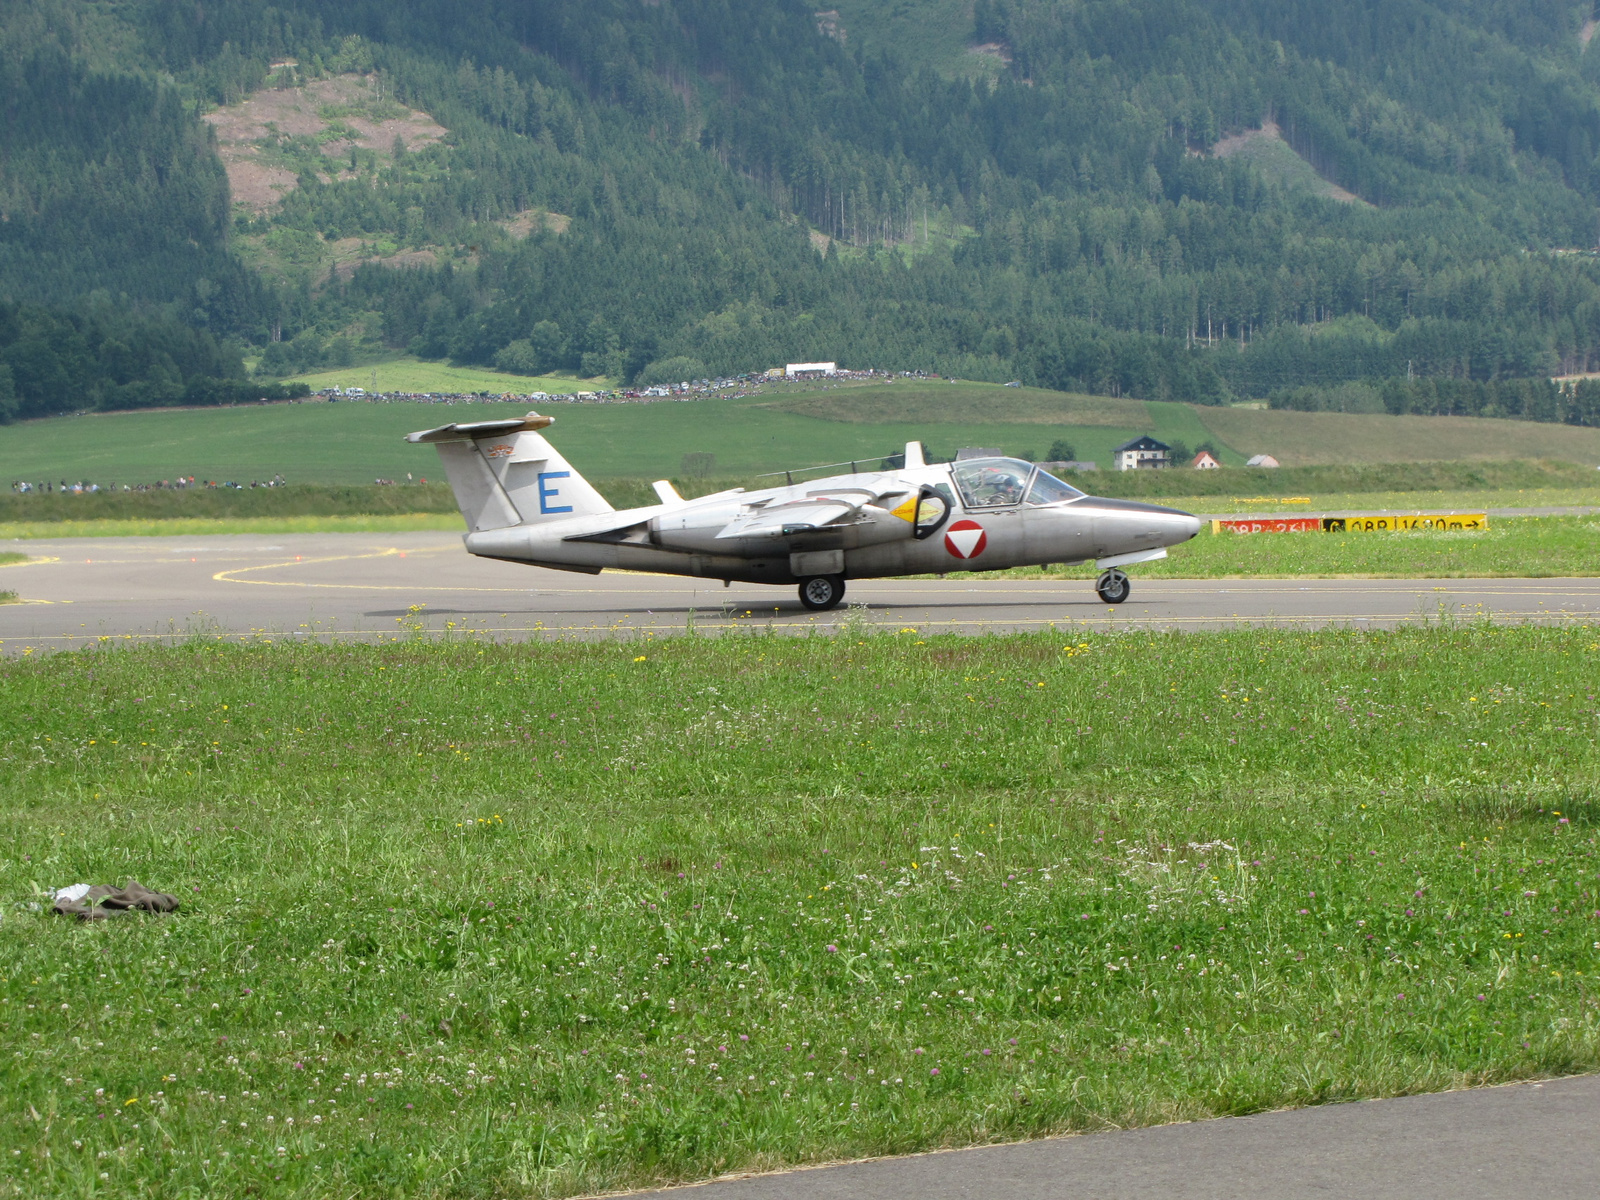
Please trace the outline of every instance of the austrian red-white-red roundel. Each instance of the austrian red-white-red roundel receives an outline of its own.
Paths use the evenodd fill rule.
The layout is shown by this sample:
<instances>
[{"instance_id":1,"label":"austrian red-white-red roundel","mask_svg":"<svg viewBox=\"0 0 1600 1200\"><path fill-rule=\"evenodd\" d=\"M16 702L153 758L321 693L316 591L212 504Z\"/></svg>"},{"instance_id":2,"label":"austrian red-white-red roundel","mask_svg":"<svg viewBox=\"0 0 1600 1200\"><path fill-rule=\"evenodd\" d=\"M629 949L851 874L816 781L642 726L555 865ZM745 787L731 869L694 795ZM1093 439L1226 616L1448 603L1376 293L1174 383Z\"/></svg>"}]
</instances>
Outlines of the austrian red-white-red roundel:
<instances>
[{"instance_id":1,"label":"austrian red-white-red roundel","mask_svg":"<svg viewBox=\"0 0 1600 1200\"><path fill-rule=\"evenodd\" d=\"M960 520L950 525L945 533L944 542L947 551L953 556L959 559L971 559L981 554L987 546L987 535L982 526L971 520Z\"/></svg>"}]
</instances>

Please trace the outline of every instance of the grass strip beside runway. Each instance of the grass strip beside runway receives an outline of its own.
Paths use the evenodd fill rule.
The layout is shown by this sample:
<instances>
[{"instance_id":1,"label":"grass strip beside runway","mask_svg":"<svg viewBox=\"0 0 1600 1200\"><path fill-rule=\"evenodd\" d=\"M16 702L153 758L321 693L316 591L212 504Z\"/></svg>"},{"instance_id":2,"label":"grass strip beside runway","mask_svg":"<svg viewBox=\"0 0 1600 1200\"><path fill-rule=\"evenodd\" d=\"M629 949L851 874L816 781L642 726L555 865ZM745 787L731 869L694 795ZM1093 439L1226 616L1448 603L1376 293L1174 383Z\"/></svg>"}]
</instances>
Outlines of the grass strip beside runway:
<instances>
[{"instance_id":1,"label":"grass strip beside runway","mask_svg":"<svg viewBox=\"0 0 1600 1200\"><path fill-rule=\"evenodd\" d=\"M1293 493L1287 490L1226 496L1180 496L1150 501L1194 513L1233 516L1268 514L1292 516L1321 515L1346 512L1369 513L1425 513L1482 512L1492 509L1585 508L1600 507L1600 487L1580 488L1554 488L1399 491ZM1088 487L1081 478L1073 482Z\"/></svg>"},{"instance_id":2,"label":"grass strip beside runway","mask_svg":"<svg viewBox=\"0 0 1600 1200\"><path fill-rule=\"evenodd\" d=\"M210 643L18 658L1 664L0 826L4 832L1 1002L8 1039L0 1178L22 1194L527 1196L568 1194L752 1168L1433 1089L1600 1068L1595 677L1600 629L1450 626L1385 633L938 637L917 633L513 645L407 636L380 646ZM47 913L50 888L131 878L182 897L181 914L77 926Z\"/></svg>"},{"instance_id":3,"label":"grass strip beside runway","mask_svg":"<svg viewBox=\"0 0 1600 1200\"><path fill-rule=\"evenodd\" d=\"M1166 560L1130 567L1136 586L1139 579L1307 578L1579 578L1600 575L1600 517L1493 518L1489 531L1436 533L1212 535L1209 531L1172 550ZM62 523L23 527L0 525L0 537L45 540L67 536L163 536L243 533L270 534L438 532L459 534L463 527L458 515L412 514L408 515ZM1092 565L976 573L983 577L1076 578L1094 575Z\"/></svg>"},{"instance_id":4,"label":"grass strip beside runway","mask_svg":"<svg viewBox=\"0 0 1600 1200\"><path fill-rule=\"evenodd\" d=\"M50 540L62 538L148 537L253 534L391 533L444 530L461 533L465 527L458 512L375 515L282 516L223 518L188 518L0 523L0 540Z\"/></svg>"},{"instance_id":5,"label":"grass strip beside runway","mask_svg":"<svg viewBox=\"0 0 1600 1200\"><path fill-rule=\"evenodd\" d=\"M1140 579L1316 578L1544 578L1589 577L1600 574L1600 516L1567 517L1494 518L1486 531L1391 533L1329 533L1213 534L1206 528L1193 540L1170 549L1168 558L1127 568L1136 585ZM987 574L993 577L1081 578L1095 574L1092 564L1067 567L1025 568Z\"/></svg>"}]
</instances>

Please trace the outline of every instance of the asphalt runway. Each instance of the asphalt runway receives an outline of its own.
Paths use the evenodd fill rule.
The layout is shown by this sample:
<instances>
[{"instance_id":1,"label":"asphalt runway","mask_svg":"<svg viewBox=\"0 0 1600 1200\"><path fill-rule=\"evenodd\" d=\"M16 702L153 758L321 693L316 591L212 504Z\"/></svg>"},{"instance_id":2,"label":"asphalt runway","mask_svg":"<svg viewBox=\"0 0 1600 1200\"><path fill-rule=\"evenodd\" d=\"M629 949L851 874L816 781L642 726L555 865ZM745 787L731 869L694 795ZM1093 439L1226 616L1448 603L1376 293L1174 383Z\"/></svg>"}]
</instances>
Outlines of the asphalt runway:
<instances>
[{"instance_id":1,"label":"asphalt runway","mask_svg":"<svg viewBox=\"0 0 1600 1200\"><path fill-rule=\"evenodd\" d=\"M1590 1200L1600 1192L1600 1076L1331 1106L858 1163L724 1181L642 1195L710 1200L1297 1200L1338 1196L1370 1200Z\"/></svg>"},{"instance_id":2,"label":"asphalt runway","mask_svg":"<svg viewBox=\"0 0 1600 1200\"><path fill-rule=\"evenodd\" d=\"M0 606L0 652L212 634L371 639L422 625L432 632L468 629L500 638L596 637L758 628L789 632L835 629L848 620L893 629L913 627L931 632L993 633L1059 628L1213 629L1238 625L1383 627L1445 618L1548 623L1600 620L1600 579L1480 580L1142 580L1134 567L1132 599L1114 609L1097 600L1087 568L1081 580L985 580L956 575L944 579L851 581L845 609L819 614L801 609L794 590L623 573L586 576L472 558L449 533L252 535L28 541L5 544L35 558L0 570L0 590L15 590L25 603Z\"/></svg>"}]
</instances>

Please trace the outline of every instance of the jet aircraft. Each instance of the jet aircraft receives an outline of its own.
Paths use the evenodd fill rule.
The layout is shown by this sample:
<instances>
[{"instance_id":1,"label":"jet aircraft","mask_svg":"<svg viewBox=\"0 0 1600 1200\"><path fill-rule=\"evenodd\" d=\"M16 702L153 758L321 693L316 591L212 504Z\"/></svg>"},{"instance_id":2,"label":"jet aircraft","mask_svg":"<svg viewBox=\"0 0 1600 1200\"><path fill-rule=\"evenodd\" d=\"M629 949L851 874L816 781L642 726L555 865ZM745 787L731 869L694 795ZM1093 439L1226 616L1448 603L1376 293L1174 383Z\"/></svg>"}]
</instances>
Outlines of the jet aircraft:
<instances>
[{"instance_id":1,"label":"jet aircraft","mask_svg":"<svg viewBox=\"0 0 1600 1200\"><path fill-rule=\"evenodd\" d=\"M918 442L907 444L902 465L798 481L787 471L785 485L750 491L739 488L685 501L667 480L653 484L661 503L617 512L541 434L555 418L531 412L524 418L450 424L407 435L407 442L435 444L468 529L464 546L477 556L593 575L608 568L798 587L801 604L811 610L832 609L843 601L847 579L999 569L1025 565L1095 563L1100 571L1095 590L1108 605L1126 601L1132 588L1124 567L1165 557L1167 548L1196 536L1199 518L1172 508L1089 496L1030 463L1003 456L929 465Z\"/></svg>"}]
</instances>

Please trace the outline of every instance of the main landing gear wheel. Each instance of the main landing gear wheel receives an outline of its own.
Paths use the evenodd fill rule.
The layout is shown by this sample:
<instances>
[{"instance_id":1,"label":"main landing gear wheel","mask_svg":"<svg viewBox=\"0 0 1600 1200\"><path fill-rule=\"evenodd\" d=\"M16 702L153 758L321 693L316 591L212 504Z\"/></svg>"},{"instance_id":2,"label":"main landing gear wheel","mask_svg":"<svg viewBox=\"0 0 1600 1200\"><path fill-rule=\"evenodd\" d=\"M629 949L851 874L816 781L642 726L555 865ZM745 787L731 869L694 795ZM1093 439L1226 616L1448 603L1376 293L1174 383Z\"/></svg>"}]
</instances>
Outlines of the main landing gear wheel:
<instances>
[{"instance_id":1,"label":"main landing gear wheel","mask_svg":"<svg viewBox=\"0 0 1600 1200\"><path fill-rule=\"evenodd\" d=\"M1113 568L1103 572L1097 580L1096 591L1103 602L1114 605L1124 602L1131 593L1131 583L1126 574L1120 570Z\"/></svg>"},{"instance_id":2,"label":"main landing gear wheel","mask_svg":"<svg viewBox=\"0 0 1600 1200\"><path fill-rule=\"evenodd\" d=\"M845 582L842 576L834 575L807 578L801 582L799 589L800 601L805 608L814 611L828 610L837 607L843 600L845 592Z\"/></svg>"}]
</instances>

